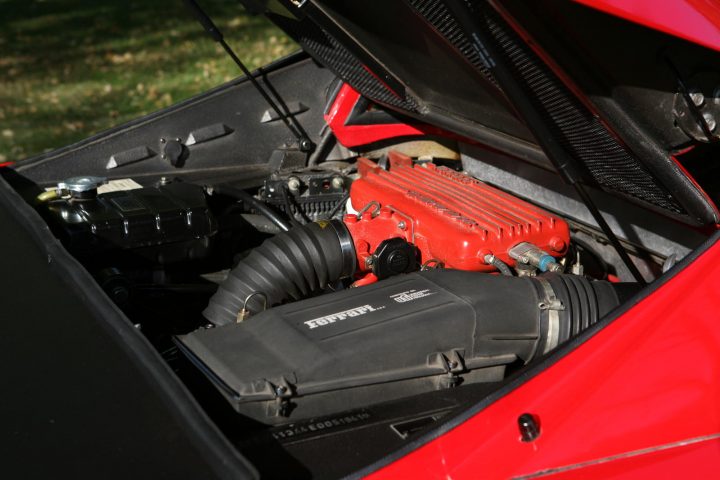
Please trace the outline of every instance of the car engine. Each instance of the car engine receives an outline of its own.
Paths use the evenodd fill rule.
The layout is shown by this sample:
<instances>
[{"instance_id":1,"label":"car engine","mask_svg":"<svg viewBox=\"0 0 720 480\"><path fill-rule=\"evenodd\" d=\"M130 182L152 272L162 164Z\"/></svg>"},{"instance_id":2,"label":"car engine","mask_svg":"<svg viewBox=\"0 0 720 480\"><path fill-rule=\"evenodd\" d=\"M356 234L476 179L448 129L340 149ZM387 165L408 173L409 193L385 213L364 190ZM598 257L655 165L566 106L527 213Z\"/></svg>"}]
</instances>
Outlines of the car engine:
<instances>
[{"instance_id":1,"label":"car engine","mask_svg":"<svg viewBox=\"0 0 720 480\"><path fill-rule=\"evenodd\" d=\"M539 358L597 322L637 288L632 284L614 283L582 274L582 258L590 253L575 246L565 219L472 177L456 163L418 159L392 150L374 159L364 157L310 168L275 171L255 193L229 184L205 185L162 179L152 187L88 177L71 178L39 195L40 210L68 249L85 264L108 294L148 336L188 364L214 387L237 413L265 425L282 425L464 385L501 382L509 374Z\"/></svg>"}]
</instances>

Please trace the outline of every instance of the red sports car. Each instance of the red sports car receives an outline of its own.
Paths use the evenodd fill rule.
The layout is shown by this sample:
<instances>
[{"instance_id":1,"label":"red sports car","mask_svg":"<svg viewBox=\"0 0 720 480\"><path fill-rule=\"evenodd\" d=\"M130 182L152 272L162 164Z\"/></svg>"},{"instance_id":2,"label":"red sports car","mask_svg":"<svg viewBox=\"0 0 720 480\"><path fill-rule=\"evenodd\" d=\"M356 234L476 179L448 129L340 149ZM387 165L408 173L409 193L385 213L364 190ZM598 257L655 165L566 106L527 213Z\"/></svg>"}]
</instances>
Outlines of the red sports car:
<instances>
[{"instance_id":1,"label":"red sports car","mask_svg":"<svg viewBox=\"0 0 720 480\"><path fill-rule=\"evenodd\" d=\"M245 7L267 17L302 45L302 51L251 73L196 0L184 4L244 76L189 100L69 146L0 168L0 222L3 231L2 350L3 469L9 478L495 478L713 478L720 455L720 314L720 249L716 232L720 219L720 5L710 1L531 0L241 0Z\"/></svg>"}]
</instances>

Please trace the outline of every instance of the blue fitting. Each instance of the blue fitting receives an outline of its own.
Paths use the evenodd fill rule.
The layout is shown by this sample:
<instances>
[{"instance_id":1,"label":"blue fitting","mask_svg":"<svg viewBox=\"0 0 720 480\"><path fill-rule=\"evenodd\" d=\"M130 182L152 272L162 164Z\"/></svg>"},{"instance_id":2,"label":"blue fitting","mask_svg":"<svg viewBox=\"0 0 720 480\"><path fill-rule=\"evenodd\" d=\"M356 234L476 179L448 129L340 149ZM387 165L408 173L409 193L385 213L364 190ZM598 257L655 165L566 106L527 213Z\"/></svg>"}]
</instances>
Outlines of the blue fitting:
<instances>
[{"instance_id":1,"label":"blue fitting","mask_svg":"<svg viewBox=\"0 0 720 480\"><path fill-rule=\"evenodd\" d=\"M555 263L555 258L547 254L544 254L540 259L538 263L538 267L540 271L545 272L548 270L548 265L554 263Z\"/></svg>"}]
</instances>

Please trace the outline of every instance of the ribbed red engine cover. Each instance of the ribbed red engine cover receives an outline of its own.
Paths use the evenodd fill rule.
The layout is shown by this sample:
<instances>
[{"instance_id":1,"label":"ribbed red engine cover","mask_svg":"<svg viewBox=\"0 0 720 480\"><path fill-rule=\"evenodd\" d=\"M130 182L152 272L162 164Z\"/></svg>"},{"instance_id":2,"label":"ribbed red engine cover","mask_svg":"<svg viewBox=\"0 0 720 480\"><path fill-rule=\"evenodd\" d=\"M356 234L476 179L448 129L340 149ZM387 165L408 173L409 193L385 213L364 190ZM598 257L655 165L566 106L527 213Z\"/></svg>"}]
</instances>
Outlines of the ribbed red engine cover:
<instances>
[{"instance_id":1,"label":"ribbed red engine cover","mask_svg":"<svg viewBox=\"0 0 720 480\"><path fill-rule=\"evenodd\" d=\"M367 261L382 240L400 236L419 248L422 263L434 260L444 263L447 268L490 271L495 268L485 264L484 256L491 253L510 265L516 264L508 255L508 250L518 243L529 242L557 257L564 255L569 244L569 229L565 221L539 208L466 175L445 167L432 164L414 165L411 158L393 152L389 156L389 170L384 170L368 159L358 160L360 178L352 184L350 199L353 207L363 215L346 215L344 220L354 240L360 269L364 271L370 270Z\"/></svg>"}]
</instances>

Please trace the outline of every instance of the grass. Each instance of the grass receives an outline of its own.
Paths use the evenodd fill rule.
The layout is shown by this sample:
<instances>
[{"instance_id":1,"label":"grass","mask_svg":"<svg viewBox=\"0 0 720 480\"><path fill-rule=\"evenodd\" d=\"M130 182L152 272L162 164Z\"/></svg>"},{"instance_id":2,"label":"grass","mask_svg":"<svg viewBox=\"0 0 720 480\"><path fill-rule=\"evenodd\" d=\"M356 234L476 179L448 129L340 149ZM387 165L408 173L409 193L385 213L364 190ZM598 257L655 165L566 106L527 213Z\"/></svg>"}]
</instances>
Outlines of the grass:
<instances>
[{"instance_id":1,"label":"grass","mask_svg":"<svg viewBox=\"0 0 720 480\"><path fill-rule=\"evenodd\" d=\"M168 106L238 76L237 68L215 43L210 40L184 8L181 0L94 0L0 0L0 162L14 161L66 145L131 119ZM247 15L237 0L201 0L201 4L211 14L231 45L251 70L297 49L292 41L263 17Z\"/></svg>"}]
</instances>

